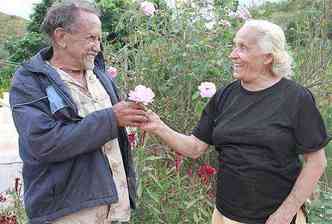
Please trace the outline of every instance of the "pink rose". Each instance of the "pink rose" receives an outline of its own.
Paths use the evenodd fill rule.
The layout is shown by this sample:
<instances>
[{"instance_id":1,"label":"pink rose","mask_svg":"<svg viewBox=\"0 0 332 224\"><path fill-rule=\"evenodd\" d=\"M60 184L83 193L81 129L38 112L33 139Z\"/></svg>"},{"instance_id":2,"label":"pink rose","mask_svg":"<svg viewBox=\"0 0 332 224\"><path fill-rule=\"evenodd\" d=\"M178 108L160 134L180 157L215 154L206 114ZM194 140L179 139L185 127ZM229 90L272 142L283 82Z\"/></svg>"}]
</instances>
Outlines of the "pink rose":
<instances>
[{"instance_id":1,"label":"pink rose","mask_svg":"<svg viewBox=\"0 0 332 224\"><path fill-rule=\"evenodd\" d=\"M145 105L147 105L152 102L155 95L151 89L146 87L142 85L137 85L139 86L136 86L134 91L130 91L129 93L129 97L128 99L136 102L140 102L144 104Z\"/></svg>"},{"instance_id":2,"label":"pink rose","mask_svg":"<svg viewBox=\"0 0 332 224\"><path fill-rule=\"evenodd\" d=\"M229 12L228 16L235 18L237 18L245 21L251 18L252 18L252 17L248 9L244 7L239 8L236 12L233 11Z\"/></svg>"},{"instance_id":3,"label":"pink rose","mask_svg":"<svg viewBox=\"0 0 332 224\"><path fill-rule=\"evenodd\" d=\"M252 17L248 9L244 7L240 8L237 10L237 16L239 19L246 20L250 19Z\"/></svg>"},{"instance_id":4,"label":"pink rose","mask_svg":"<svg viewBox=\"0 0 332 224\"><path fill-rule=\"evenodd\" d=\"M227 28L231 27L231 23L227 20L221 20L220 23L221 23L223 27Z\"/></svg>"},{"instance_id":5,"label":"pink rose","mask_svg":"<svg viewBox=\"0 0 332 224\"><path fill-rule=\"evenodd\" d=\"M108 75L114 79L116 77L118 73L117 69L114 67L110 66L107 71Z\"/></svg>"},{"instance_id":6,"label":"pink rose","mask_svg":"<svg viewBox=\"0 0 332 224\"><path fill-rule=\"evenodd\" d=\"M214 83L210 82L202 82L198 88L200 92L201 97L205 98L205 97L209 98L213 96L214 95L216 91L216 87Z\"/></svg>"},{"instance_id":7,"label":"pink rose","mask_svg":"<svg viewBox=\"0 0 332 224\"><path fill-rule=\"evenodd\" d=\"M155 11L156 11L154 4L150 2L146 1L142 2L140 5L140 9L143 13L144 15L149 16L153 16Z\"/></svg>"},{"instance_id":8,"label":"pink rose","mask_svg":"<svg viewBox=\"0 0 332 224\"><path fill-rule=\"evenodd\" d=\"M237 17L237 13L234 11L230 11L228 14L228 16L233 18Z\"/></svg>"}]
</instances>

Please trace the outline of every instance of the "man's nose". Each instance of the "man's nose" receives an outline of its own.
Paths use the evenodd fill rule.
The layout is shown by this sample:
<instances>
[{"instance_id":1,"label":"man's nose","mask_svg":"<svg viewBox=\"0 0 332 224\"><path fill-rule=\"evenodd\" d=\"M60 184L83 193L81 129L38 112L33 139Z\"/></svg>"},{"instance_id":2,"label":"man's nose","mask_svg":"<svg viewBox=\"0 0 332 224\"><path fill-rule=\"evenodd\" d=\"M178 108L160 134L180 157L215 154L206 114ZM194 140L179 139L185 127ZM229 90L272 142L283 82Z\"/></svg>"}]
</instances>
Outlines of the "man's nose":
<instances>
[{"instance_id":1,"label":"man's nose","mask_svg":"<svg viewBox=\"0 0 332 224\"><path fill-rule=\"evenodd\" d=\"M93 51L97 52L97 53L101 51L101 45L100 41L96 41L95 43L94 41L93 48L92 47Z\"/></svg>"}]
</instances>

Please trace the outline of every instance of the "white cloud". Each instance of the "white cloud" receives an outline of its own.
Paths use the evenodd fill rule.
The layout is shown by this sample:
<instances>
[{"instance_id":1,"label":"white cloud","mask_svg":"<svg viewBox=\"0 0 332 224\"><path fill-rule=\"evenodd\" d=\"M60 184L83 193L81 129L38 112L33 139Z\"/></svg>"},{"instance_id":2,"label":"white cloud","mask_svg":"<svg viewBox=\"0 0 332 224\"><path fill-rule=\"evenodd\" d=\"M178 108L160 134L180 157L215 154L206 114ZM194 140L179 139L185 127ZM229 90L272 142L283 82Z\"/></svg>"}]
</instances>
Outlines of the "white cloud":
<instances>
[{"instance_id":1,"label":"white cloud","mask_svg":"<svg viewBox=\"0 0 332 224\"><path fill-rule=\"evenodd\" d=\"M1 0L0 7L0 11L10 15L15 15L28 19L30 14L31 14L34 6L33 4L35 3L39 3L42 1L40 0L10 0L4 1L6 0Z\"/></svg>"}]
</instances>

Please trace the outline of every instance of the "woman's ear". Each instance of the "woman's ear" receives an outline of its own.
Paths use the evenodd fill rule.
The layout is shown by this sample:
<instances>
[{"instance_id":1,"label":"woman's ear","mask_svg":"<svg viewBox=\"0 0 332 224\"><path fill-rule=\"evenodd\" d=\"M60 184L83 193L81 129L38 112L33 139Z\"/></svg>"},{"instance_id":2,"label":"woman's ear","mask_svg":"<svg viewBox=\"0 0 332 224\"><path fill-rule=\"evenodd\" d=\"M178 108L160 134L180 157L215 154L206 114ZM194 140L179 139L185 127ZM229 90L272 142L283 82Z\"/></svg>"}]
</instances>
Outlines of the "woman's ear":
<instances>
[{"instance_id":1,"label":"woman's ear","mask_svg":"<svg viewBox=\"0 0 332 224\"><path fill-rule=\"evenodd\" d=\"M269 53L265 55L264 58L264 63L265 65L272 64L273 64L273 57L272 53Z\"/></svg>"},{"instance_id":2,"label":"woman's ear","mask_svg":"<svg viewBox=\"0 0 332 224\"><path fill-rule=\"evenodd\" d=\"M56 45L63 49L65 49L67 47L66 34L67 34L63 28L59 27L57 28L56 28L53 34L53 39Z\"/></svg>"}]
</instances>

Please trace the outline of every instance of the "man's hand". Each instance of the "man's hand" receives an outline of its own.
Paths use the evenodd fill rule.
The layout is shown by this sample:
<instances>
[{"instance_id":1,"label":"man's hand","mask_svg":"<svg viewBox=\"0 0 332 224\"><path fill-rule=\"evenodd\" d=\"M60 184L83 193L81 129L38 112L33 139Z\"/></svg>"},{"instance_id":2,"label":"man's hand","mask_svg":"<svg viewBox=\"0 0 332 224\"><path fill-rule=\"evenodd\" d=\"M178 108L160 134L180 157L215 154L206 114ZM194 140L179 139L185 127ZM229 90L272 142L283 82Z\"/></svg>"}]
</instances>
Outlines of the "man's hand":
<instances>
[{"instance_id":1,"label":"man's hand","mask_svg":"<svg viewBox=\"0 0 332 224\"><path fill-rule=\"evenodd\" d=\"M148 121L145 110L144 106L140 104L133 102L129 102L121 101L113 106L112 108L114 113L115 113L117 122L119 127L128 127L126 126L134 127L138 127L143 123Z\"/></svg>"}]
</instances>

